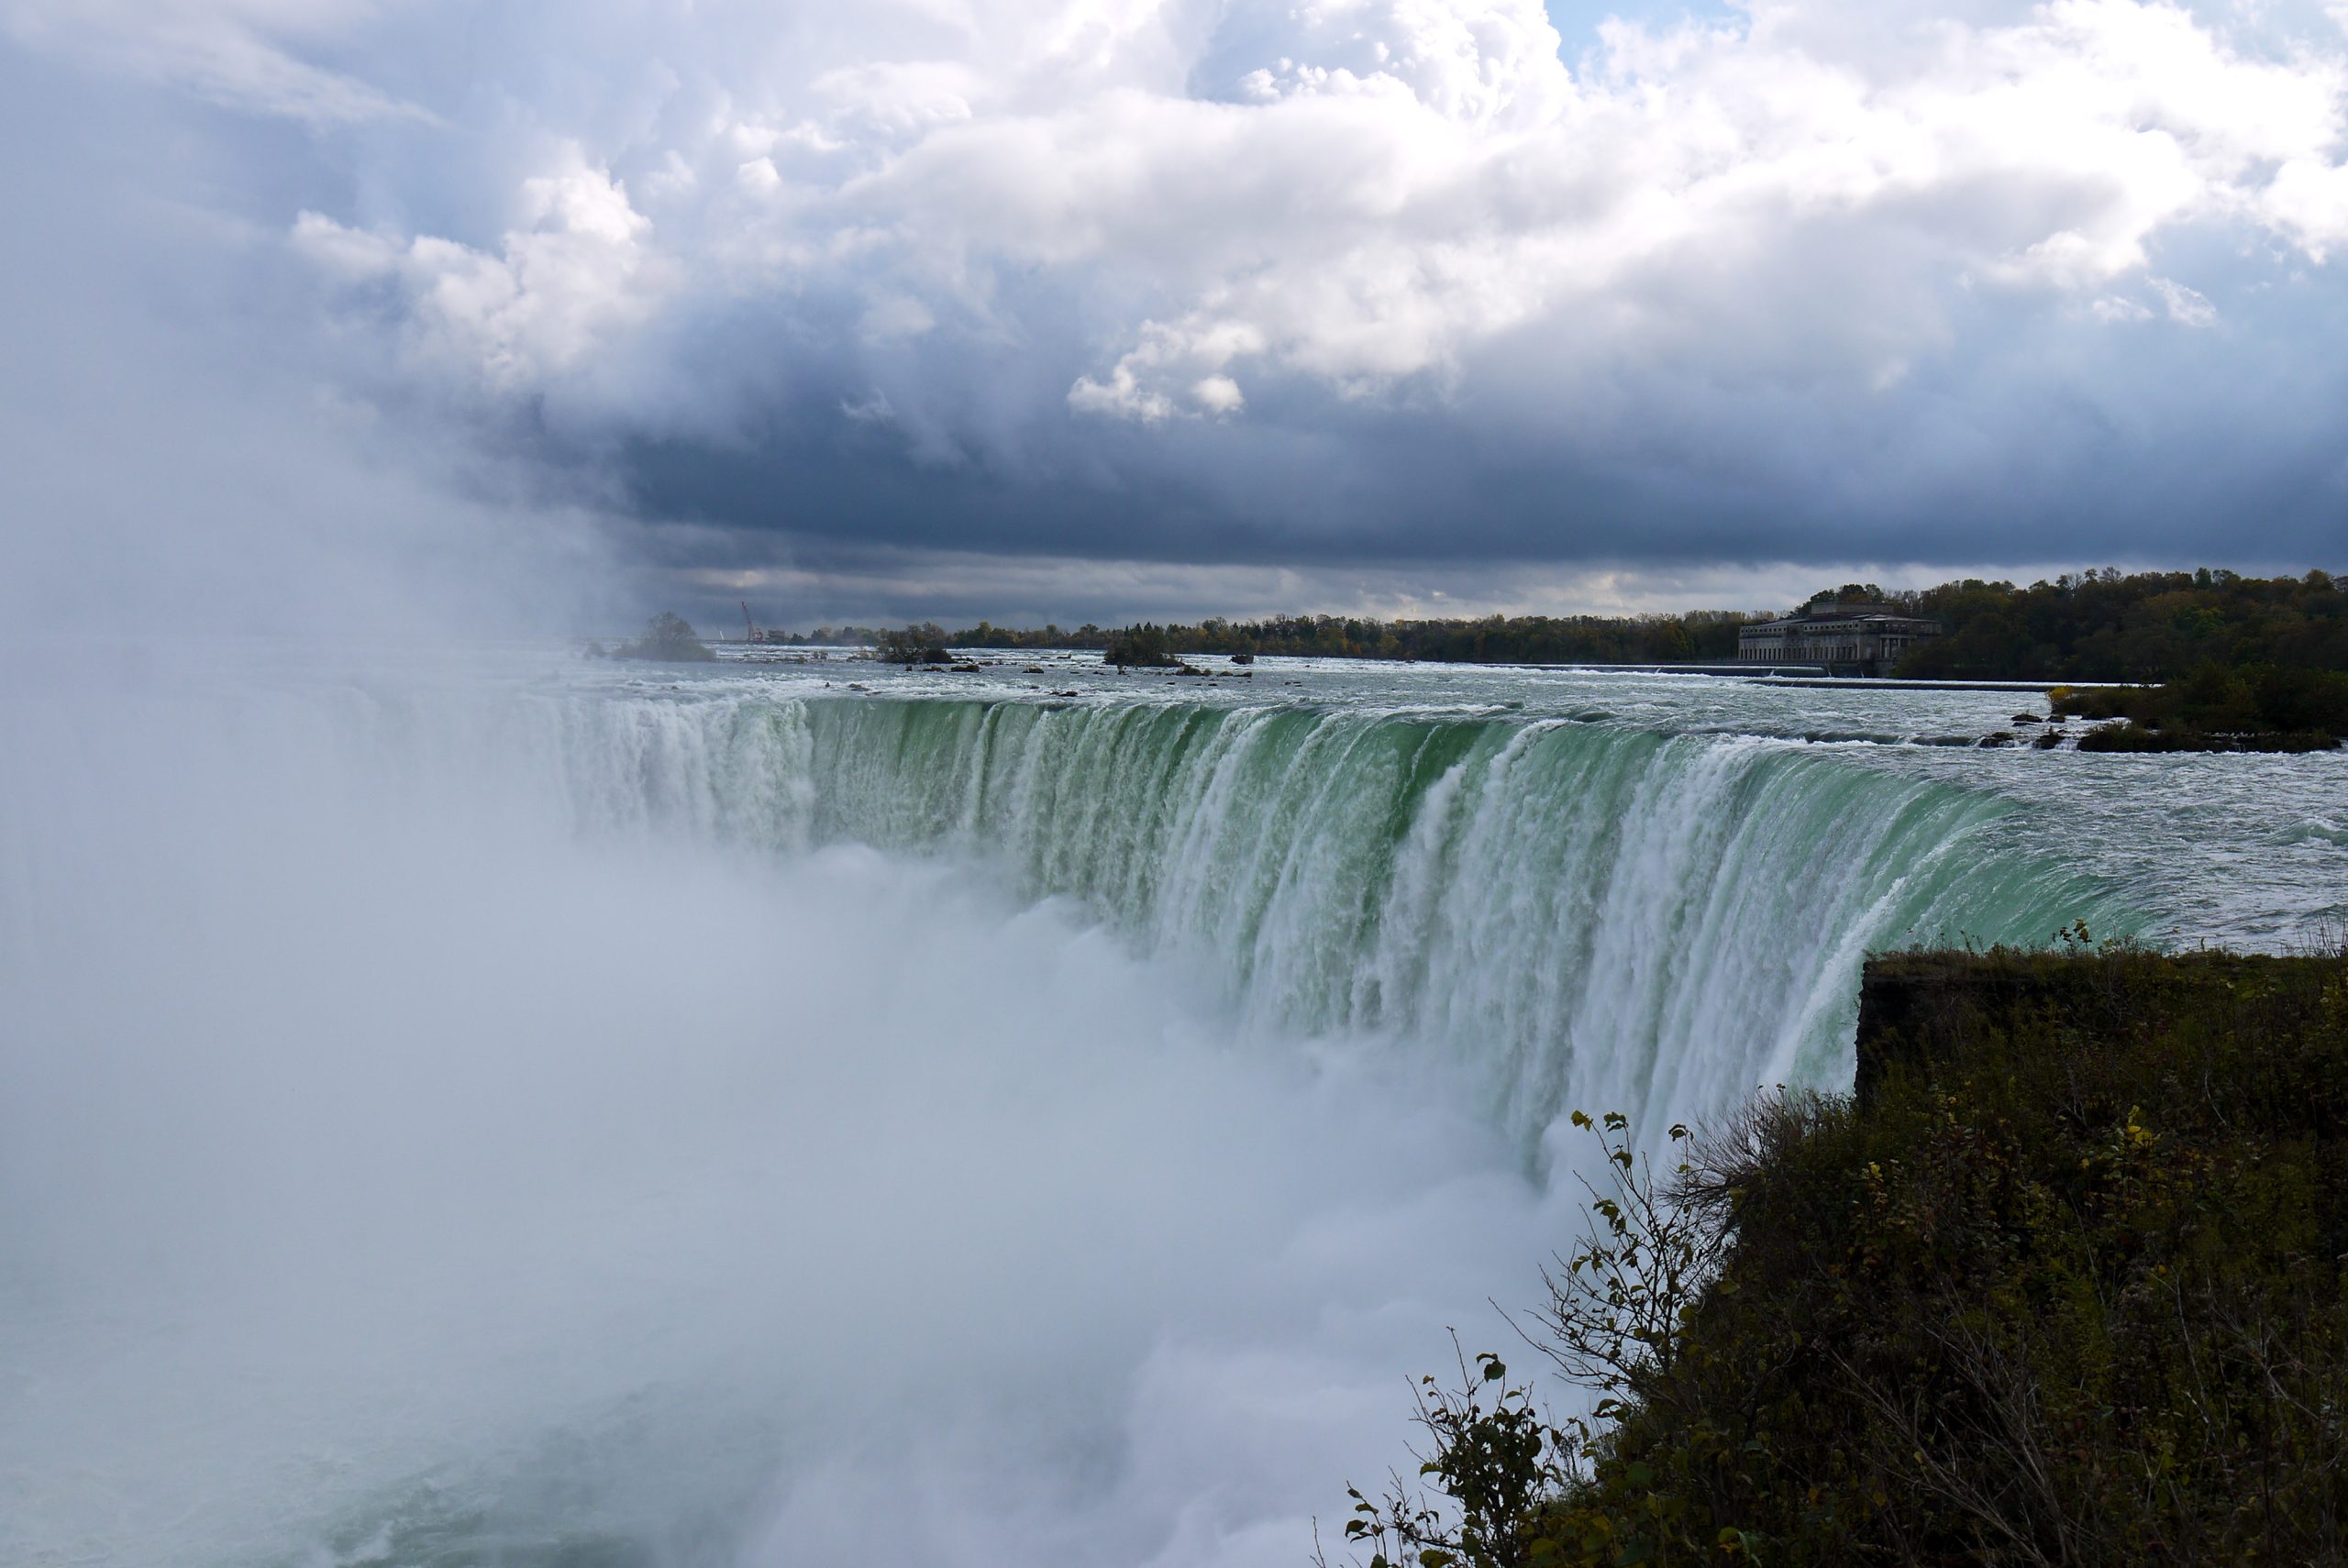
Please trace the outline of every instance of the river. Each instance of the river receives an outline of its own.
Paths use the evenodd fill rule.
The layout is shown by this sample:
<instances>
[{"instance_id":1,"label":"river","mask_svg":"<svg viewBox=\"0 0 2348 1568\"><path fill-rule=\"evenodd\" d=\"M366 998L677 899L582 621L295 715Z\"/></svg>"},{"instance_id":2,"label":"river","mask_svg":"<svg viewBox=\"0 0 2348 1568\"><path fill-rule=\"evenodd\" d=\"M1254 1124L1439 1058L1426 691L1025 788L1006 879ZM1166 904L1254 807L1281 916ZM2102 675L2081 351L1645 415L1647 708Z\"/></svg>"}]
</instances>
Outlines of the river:
<instances>
[{"instance_id":1,"label":"river","mask_svg":"<svg viewBox=\"0 0 2348 1568\"><path fill-rule=\"evenodd\" d=\"M1570 1109L1623 1110L1643 1144L1771 1084L1847 1085L1857 967L1868 951L1916 942L2042 943L2076 921L2105 937L2287 949L2348 915L2348 756L2122 756L1966 745L2045 706L2028 693L1807 687L1695 677L1271 659L1200 678L1105 671L1090 656L991 654L976 672L905 673L847 658L652 668L544 650L286 657L219 648L71 664L0 701L0 1562L61 1564L1287 1564L1405 1452L1410 1377L1493 1344L1579 1219Z\"/></svg>"}]
</instances>

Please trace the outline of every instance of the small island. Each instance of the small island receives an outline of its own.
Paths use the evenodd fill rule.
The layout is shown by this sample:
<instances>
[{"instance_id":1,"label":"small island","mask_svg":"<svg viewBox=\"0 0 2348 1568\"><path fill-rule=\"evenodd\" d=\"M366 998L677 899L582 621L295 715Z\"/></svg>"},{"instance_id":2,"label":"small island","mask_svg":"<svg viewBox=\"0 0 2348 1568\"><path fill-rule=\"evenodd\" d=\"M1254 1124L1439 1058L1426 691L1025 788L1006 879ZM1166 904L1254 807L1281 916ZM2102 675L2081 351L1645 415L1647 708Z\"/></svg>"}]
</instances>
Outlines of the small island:
<instances>
[{"instance_id":1,"label":"small island","mask_svg":"<svg viewBox=\"0 0 2348 1568\"><path fill-rule=\"evenodd\" d=\"M673 613L663 613L650 619L644 635L619 646L608 656L616 658L664 662L714 662L716 654L698 637L690 624Z\"/></svg>"},{"instance_id":2,"label":"small island","mask_svg":"<svg viewBox=\"0 0 2348 1568\"><path fill-rule=\"evenodd\" d=\"M2077 690L2059 686L2048 694L2054 713L2107 721L2080 738L2081 750L2112 752L2242 751L2301 752L2337 749L2348 733L2348 673L2262 664L2238 668L2210 662L2183 679L2158 686Z\"/></svg>"}]
</instances>

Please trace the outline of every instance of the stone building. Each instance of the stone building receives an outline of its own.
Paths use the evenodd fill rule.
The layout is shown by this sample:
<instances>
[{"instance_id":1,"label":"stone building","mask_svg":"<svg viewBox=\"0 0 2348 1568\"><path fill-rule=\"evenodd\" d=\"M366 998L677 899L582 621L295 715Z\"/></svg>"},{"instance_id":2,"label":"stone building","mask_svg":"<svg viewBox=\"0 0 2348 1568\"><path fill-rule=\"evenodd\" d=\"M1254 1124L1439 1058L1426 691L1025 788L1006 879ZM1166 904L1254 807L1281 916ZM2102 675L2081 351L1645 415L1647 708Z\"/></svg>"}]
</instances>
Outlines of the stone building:
<instances>
[{"instance_id":1,"label":"stone building","mask_svg":"<svg viewBox=\"0 0 2348 1568\"><path fill-rule=\"evenodd\" d=\"M1940 621L1911 614L1892 605L1880 603L1828 603L1814 606L1793 617L1747 624L1739 631L1739 663L1817 665L1841 676L1888 676L1917 641L1942 635L1945 629Z\"/></svg>"}]
</instances>

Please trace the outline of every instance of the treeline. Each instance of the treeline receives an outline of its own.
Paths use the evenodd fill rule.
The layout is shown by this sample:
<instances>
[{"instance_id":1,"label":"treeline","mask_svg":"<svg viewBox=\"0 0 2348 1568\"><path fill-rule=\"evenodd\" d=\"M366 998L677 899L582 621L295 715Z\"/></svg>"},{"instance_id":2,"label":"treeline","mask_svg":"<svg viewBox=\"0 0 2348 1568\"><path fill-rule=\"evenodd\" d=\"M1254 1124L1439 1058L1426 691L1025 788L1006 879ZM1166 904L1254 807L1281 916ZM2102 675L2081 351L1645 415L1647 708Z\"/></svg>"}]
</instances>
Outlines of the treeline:
<instances>
[{"instance_id":1,"label":"treeline","mask_svg":"<svg viewBox=\"0 0 2348 1568\"><path fill-rule=\"evenodd\" d=\"M1677 1129L1674 1169L1651 1176L1617 1116L1592 1129L1606 1160L1588 1233L1560 1258L1529 1337L1564 1375L1597 1396L1591 1419L1556 1422L1497 1357L1426 1386L1420 1413L1432 1439L1420 1484L1356 1500L1343 1536L1356 1562L1472 1568L1749 1562L1778 1565L2337 1562L2348 1558L2348 966L2341 954L2292 958L2154 955L2090 944L2080 927L2067 955L1922 954L1873 962L1877 1033L1862 1037L1858 1097L1778 1096L1704 1136Z\"/></svg>"},{"instance_id":2,"label":"treeline","mask_svg":"<svg viewBox=\"0 0 2348 1568\"><path fill-rule=\"evenodd\" d=\"M1872 584L1851 584L1815 594L1803 610L1834 602L1881 602L1944 622L1948 634L1919 643L1899 669L1908 678L2157 682L2182 679L2208 667L2348 670L2348 589L2327 572L2262 580L2207 568L2194 572L2086 571L2029 585L1966 580L1920 591L1887 591ZM936 629L947 646L965 648L1103 650L1116 638L1142 635L1180 654L1251 654L1479 663L1567 664L1733 663L1741 627L1767 614L1708 610L1623 617L1538 615L1386 621L1358 616L1307 615L1128 625L1016 628L987 623L958 630ZM765 642L786 645L878 646L901 630L849 625L765 634Z\"/></svg>"},{"instance_id":3,"label":"treeline","mask_svg":"<svg viewBox=\"0 0 2348 1568\"><path fill-rule=\"evenodd\" d=\"M766 646L835 647L879 646L881 638L894 628L880 628L853 624L844 624L839 626L823 625L804 633L770 628L759 632L756 641Z\"/></svg>"},{"instance_id":4,"label":"treeline","mask_svg":"<svg viewBox=\"0 0 2348 1568\"><path fill-rule=\"evenodd\" d=\"M1170 624L1161 628L1168 642L1180 652L1324 657L1469 663L1667 663L1734 660L1738 629L1753 617L1738 612L1698 611L1681 614L1611 617L1492 616L1473 620L1380 620L1361 617L1290 616L1242 623L1215 618L1194 624Z\"/></svg>"},{"instance_id":5,"label":"treeline","mask_svg":"<svg viewBox=\"0 0 2348 1568\"><path fill-rule=\"evenodd\" d=\"M1474 620L1396 620L1323 615L1235 621L1215 616L1195 624L1145 622L1111 629L1089 623L1078 627L1011 628L982 621L975 626L943 633L954 648L1104 651L1113 640L1140 638L1180 653L1273 655L1474 663L1656 663L1733 661L1739 627L1757 616L1729 611L1697 611L1682 614L1626 617L1491 616ZM822 627L809 634L769 633L764 641L788 646L880 646L887 631L858 626Z\"/></svg>"},{"instance_id":6,"label":"treeline","mask_svg":"<svg viewBox=\"0 0 2348 1568\"><path fill-rule=\"evenodd\" d=\"M2299 578L2258 579L2207 569L2188 573L2090 571L2019 588L2009 582L1960 581L1891 599L1914 612L1944 621L1947 635L1921 643L1899 667L1902 677L2154 682L2183 679L2208 666L2348 670L2348 595L2340 580L2319 569Z\"/></svg>"}]
</instances>

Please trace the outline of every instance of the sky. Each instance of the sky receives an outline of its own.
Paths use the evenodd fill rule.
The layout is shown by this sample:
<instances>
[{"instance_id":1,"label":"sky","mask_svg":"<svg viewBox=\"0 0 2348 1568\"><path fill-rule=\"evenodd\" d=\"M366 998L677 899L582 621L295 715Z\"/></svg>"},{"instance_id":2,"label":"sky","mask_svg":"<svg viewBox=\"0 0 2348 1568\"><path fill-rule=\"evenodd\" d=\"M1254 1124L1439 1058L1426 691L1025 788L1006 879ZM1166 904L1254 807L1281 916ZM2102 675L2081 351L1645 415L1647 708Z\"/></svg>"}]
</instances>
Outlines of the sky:
<instances>
[{"instance_id":1,"label":"sky","mask_svg":"<svg viewBox=\"0 0 2348 1568\"><path fill-rule=\"evenodd\" d=\"M0 254L10 271L0 447L18 592L167 616L201 602L263 619L408 571L430 598L494 581L500 614L616 621L669 604L708 621L747 598L768 624L933 616L957 624L1326 610L1399 613L1782 607L1822 584L2129 566L2348 567L2348 3L1750 0L1739 5L1444 0L0 0Z\"/></svg>"}]
</instances>

